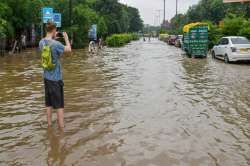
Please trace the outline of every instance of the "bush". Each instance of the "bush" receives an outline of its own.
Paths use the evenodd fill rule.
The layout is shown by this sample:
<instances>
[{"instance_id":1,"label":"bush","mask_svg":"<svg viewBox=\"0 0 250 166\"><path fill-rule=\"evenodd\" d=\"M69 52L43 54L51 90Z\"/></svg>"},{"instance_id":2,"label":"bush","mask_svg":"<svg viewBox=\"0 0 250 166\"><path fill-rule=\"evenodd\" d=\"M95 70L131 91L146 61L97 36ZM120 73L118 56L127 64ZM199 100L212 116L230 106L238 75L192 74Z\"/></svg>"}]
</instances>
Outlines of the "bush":
<instances>
[{"instance_id":1,"label":"bush","mask_svg":"<svg viewBox=\"0 0 250 166\"><path fill-rule=\"evenodd\" d=\"M250 41L250 27L245 27L241 29L239 33L240 37L241 36L247 37Z\"/></svg>"},{"instance_id":2,"label":"bush","mask_svg":"<svg viewBox=\"0 0 250 166\"><path fill-rule=\"evenodd\" d=\"M244 36L248 38L250 41L250 20L249 20L245 22L239 32L240 37L241 36Z\"/></svg>"},{"instance_id":3,"label":"bush","mask_svg":"<svg viewBox=\"0 0 250 166\"><path fill-rule=\"evenodd\" d=\"M115 34L111 36L106 39L106 44L109 46L114 47L118 47L126 45L128 43L133 40L138 40L139 38L139 36L137 34L133 33L131 34Z\"/></svg>"},{"instance_id":4,"label":"bush","mask_svg":"<svg viewBox=\"0 0 250 166\"><path fill-rule=\"evenodd\" d=\"M250 38L250 20L248 20L242 17L237 17L234 15L230 15L225 18L224 21L224 26L223 28L217 27L219 26L214 25L210 22L208 22L210 28L209 35L209 48L211 49L214 45L218 43L219 39L223 37L224 36L243 36L248 38L249 40Z\"/></svg>"},{"instance_id":5,"label":"bush","mask_svg":"<svg viewBox=\"0 0 250 166\"><path fill-rule=\"evenodd\" d=\"M167 30L164 29L160 29L159 34L167 34Z\"/></svg>"},{"instance_id":6,"label":"bush","mask_svg":"<svg viewBox=\"0 0 250 166\"><path fill-rule=\"evenodd\" d=\"M238 35L240 30L243 26L245 24L246 20L244 17L238 17L234 15L231 15L227 16L224 20L224 24L225 24L223 28L223 31L224 35L231 36Z\"/></svg>"},{"instance_id":7,"label":"bush","mask_svg":"<svg viewBox=\"0 0 250 166\"><path fill-rule=\"evenodd\" d=\"M207 22L209 26L209 49L213 48L213 46L217 44L219 42L220 38L221 38L225 35L223 35L223 30L217 26L212 24L211 22Z\"/></svg>"}]
</instances>

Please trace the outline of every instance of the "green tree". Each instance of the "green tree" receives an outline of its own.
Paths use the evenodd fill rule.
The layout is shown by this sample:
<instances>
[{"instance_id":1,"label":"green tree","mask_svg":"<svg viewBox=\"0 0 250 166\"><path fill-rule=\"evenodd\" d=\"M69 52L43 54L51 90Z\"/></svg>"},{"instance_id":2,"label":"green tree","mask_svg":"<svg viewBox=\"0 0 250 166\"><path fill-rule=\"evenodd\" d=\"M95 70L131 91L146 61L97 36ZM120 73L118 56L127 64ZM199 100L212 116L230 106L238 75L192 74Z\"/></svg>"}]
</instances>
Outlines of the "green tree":
<instances>
[{"instance_id":1,"label":"green tree","mask_svg":"<svg viewBox=\"0 0 250 166\"><path fill-rule=\"evenodd\" d=\"M48 6L53 7L56 12L60 12L62 15L62 30L65 31L74 33L74 47L81 47L85 44L88 39L88 30L92 24L98 24L98 35L106 37L108 35L116 33L121 33L130 31L136 31L142 28L142 22L138 10L134 8L131 11L127 6L120 3L116 0L72 0L72 17L70 21L69 0L2 0L0 2L0 35L10 37L15 36L19 37L25 31L30 32L32 25L35 25L36 34L40 34L41 24L41 11L42 7Z\"/></svg>"},{"instance_id":2,"label":"green tree","mask_svg":"<svg viewBox=\"0 0 250 166\"><path fill-rule=\"evenodd\" d=\"M250 20L249 20L245 21L245 22L242 27L240 31L239 30L239 35L244 36L248 38L250 41Z\"/></svg>"},{"instance_id":3,"label":"green tree","mask_svg":"<svg viewBox=\"0 0 250 166\"><path fill-rule=\"evenodd\" d=\"M11 24L7 21L8 19L11 15L11 11L7 4L5 3L0 3L0 37L3 38L1 37L12 36L13 34L13 29Z\"/></svg>"},{"instance_id":4,"label":"green tree","mask_svg":"<svg viewBox=\"0 0 250 166\"><path fill-rule=\"evenodd\" d=\"M100 17L99 16L97 25L98 29L97 27L98 35L100 37L106 37L107 35L107 26L105 20L105 18L104 17Z\"/></svg>"},{"instance_id":5,"label":"green tree","mask_svg":"<svg viewBox=\"0 0 250 166\"><path fill-rule=\"evenodd\" d=\"M244 17L238 17L235 15L231 14L227 16L224 20L224 24L225 24L223 29L223 33L226 35L230 35L230 36L234 35L238 35L240 31L246 20L245 21Z\"/></svg>"},{"instance_id":6,"label":"green tree","mask_svg":"<svg viewBox=\"0 0 250 166\"><path fill-rule=\"evenodd\" d=\"M72 30L74 30L75 37L74 40L76 44L75 46L78 47L83 47L85 44L88 38L88 32L91 25L97 23L97 17L98 17L95 11L91 9L85 4L80 4L75 7L74 6L73 14L74 18L73 16L74 23L71 29Z\"/></svg>"},{"instance_id":7,"label":"green tree","mask_svg":"<svg viewBox=\"0 0 250 166\"><path fill-rule=\"evenodd\" d=\"M129 20L130 20L129 27L129 32L137 32L143 29L143 22L141 18L140 19L140 15L139 12L137 8L129 7L128 6Z\"/></svg>"}]
</instances>

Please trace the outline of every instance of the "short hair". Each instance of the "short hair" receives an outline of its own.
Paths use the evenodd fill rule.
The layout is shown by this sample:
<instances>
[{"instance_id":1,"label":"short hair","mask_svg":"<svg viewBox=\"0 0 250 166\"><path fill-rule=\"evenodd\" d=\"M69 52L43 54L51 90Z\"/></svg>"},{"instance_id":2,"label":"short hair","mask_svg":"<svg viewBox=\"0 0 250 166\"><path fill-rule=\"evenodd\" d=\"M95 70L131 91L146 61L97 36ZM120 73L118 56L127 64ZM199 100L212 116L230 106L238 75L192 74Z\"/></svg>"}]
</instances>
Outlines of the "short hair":
<instances>
[{"instance_id":1,"label":"short hair","mask_svg":"<svg viewBox=\"0 0 250 166\"><path fill-rule=\"evenodd\" d=\"M50 21L46 24L46 32L50 33L51 32L56 29L56 24L54 22Z\"/></svg>"}]
</instances>

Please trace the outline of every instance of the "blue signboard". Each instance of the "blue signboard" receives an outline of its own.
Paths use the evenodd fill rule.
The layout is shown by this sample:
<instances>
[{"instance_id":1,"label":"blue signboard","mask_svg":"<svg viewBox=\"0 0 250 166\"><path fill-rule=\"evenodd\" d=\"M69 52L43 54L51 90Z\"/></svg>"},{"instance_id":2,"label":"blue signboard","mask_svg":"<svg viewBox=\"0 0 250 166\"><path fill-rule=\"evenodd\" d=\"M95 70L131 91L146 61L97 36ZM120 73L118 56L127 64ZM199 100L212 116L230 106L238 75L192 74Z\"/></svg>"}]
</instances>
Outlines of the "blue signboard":
<instances>
[{"instance_id":1,"label":"blue signboard","mask_svg":"<svg viewBox=\"0 0 250 166\"><path fill-rule=\"evenodd\" d=\"M53 21L56 25L56 27L61 27L61 14L59 13L54 13L53 16Z\"/></svg>"},{"instance_id":2,"label":"blue signboard","mask_svg":"<svg viewBox=\"0 0 250 166\"><path fill-rule=\"evenodd\" d=\"M49 21L53 21L53 8L45 7L43 8L42 9L42 15L43 19L42 17L43 23L47 23Z\"/></svg>"},{"instance_id":3,"label":"blue signboard","mask_svg":"<svg viewBox=\"0 0 250 166\"><path fill-rule=\"evenodd\" d=\"M89 31L89 38L93 40L97 40L97 25L95 24L93 25L92 25L90 30Z\"/></svg>"}]
</instances>

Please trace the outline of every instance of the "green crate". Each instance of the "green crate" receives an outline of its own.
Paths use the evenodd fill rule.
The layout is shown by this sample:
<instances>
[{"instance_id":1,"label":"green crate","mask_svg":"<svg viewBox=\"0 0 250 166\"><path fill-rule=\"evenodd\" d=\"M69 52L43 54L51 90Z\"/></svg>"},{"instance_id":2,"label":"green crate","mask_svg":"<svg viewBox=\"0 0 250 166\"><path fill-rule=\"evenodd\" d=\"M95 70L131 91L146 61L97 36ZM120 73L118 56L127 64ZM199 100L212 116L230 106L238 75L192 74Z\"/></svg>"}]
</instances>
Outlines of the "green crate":
<instances>
[{"instance_id":1,"label":"green crate","mask_svg":"<svg viewBox=\"0 0 250 166\"><path fill-rule=\"evenodd\" d=\"M207 26L201 25L203 26L196 26L190 29L189 32L185 33L184 34L184 49L187 53L188 54L192 56L199 57L206 57L208 52L208 42L209 44L208 37L208 26Z\"/></svg>"}]
</instances>

